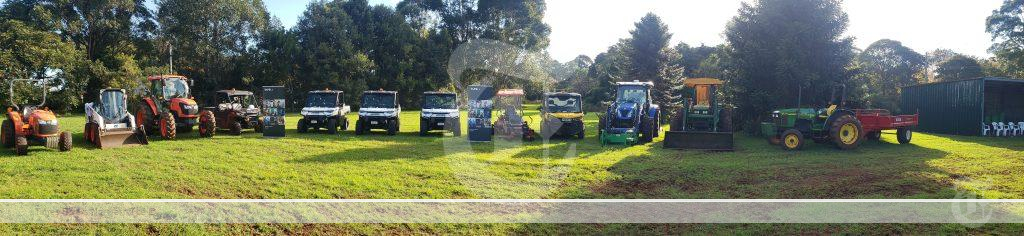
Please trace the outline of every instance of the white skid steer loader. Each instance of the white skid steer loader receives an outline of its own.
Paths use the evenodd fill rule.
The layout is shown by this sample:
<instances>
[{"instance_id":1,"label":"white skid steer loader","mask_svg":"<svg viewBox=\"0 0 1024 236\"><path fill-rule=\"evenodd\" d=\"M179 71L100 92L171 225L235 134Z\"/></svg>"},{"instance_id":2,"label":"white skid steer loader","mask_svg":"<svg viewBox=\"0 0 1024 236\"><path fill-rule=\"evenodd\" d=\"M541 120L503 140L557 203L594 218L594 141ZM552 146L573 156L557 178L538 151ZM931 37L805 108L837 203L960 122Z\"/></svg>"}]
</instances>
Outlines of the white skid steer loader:
<instances>
[{"instance_id":1,"label":"white skid steer loader","mask_svg":"<svg viewBox=\"0 0 1024 236\"><path fill-rule=\"evenodd\" d=\"M127 98L123 89L105 89L99 91L99 97L96 102L85 104L85 112L87 119L84 136L87 141L94 144L101 149L129 146L148 145L148 139L143 128L136 123L135 117L127 111Z\"/></svg>"}]
</instances>

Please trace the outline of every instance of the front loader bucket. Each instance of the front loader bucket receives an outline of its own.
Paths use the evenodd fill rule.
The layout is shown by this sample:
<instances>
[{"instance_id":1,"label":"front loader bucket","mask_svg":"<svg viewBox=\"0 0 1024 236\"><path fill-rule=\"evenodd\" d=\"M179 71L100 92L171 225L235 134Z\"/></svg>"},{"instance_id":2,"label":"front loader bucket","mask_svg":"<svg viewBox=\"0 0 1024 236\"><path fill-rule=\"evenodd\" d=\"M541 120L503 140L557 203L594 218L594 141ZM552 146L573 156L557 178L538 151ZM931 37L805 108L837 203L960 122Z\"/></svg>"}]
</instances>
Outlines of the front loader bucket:
<instances>
[{"instance_id":1,"label":"front loader bucket","mask_svg":"<svg viewBox=\"0 0 1024 236\"><path fill-rule=\"evenodd\" d=\"M715 132L700 132L678 131L669 131L665 133L664 148L669 149L694 150L715 151L734 151L734 146L733 133Z\"/></svg>"},{"instance_id":2,"label":"front loader bucket","mask_svg":"<svg viewBox=\"0 0 1024 236\"><path fill-rule=\"evenodd\" d=\"M128 130L122 131L108 131L103 133L99 138L99 142L97 145L102 149L122 147L131 146L135 146L144 145L148 144L148 139L145 134L139 132L135 132Z\"/></svg>"}]
</instances>

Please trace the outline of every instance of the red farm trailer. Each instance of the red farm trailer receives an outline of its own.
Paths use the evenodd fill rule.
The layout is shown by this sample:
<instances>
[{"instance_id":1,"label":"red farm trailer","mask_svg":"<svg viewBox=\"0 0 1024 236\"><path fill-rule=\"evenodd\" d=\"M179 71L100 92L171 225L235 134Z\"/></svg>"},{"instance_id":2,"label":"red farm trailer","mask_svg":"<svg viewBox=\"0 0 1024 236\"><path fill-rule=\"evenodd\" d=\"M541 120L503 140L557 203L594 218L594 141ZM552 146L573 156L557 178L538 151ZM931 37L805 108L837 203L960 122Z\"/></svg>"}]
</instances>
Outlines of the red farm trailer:
<instances>
[{"instance_id":1,"label":"red farm trailer","mask_svg":"<svg viewBox=\"0 0 1024 236\"><path fill-rule=\"evenodd\" d=\"M854 110L856 117L860 122L862 126L863 133L865 133L867 138L873 140L879 140L881 136L882 131L887 130L896 130L897 139L900 144L905 144L910 143L912 136L912 128L918 125L919 114L909 115L892 115L888 110L878 109L863 109L859 110Z\"/></svg>"}]
</instances>

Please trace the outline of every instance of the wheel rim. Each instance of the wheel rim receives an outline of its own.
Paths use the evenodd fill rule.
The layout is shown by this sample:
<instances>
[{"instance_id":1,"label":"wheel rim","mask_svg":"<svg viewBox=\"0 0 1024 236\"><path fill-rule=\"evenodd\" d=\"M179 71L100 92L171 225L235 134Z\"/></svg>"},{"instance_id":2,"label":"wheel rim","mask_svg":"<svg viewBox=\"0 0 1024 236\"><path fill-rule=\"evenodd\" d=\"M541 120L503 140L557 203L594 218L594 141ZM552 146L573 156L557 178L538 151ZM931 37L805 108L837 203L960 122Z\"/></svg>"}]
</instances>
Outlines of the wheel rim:
<instances>
[{"instance_id":1,"label":"wheel rim","mask_svg":"<svg viewBox=\"0 0 1024 236\"><path fill-rule=\"evenodd\" d=\"M859 132L855 124L849 123L843 125L840 129L840 139L842 143L847 144L852 144L856 142L859 137Z\"/></svg>"},{"instance_id":2,"label":"wheel rim","mask_svg":"<svg viewBox=\"0 0 1024 236\"><path fill-rule=\"evenodd\" d=\"M788 149L789 148L793 149L798 147L800 141L798 136L794 134L790 134L785 137L785 145Z\"/></svg>"},{"instance_id":3,"label":"wheel rim","mask_svg":"<svg viewBox=\"0 0 1024 236\"><path fill-rule=\"evenodd\" d=\"M904 136L906 140L910 140L912 137L912 132L908 130L907 132L906 130Z\"/></svg>"}]
</instances>

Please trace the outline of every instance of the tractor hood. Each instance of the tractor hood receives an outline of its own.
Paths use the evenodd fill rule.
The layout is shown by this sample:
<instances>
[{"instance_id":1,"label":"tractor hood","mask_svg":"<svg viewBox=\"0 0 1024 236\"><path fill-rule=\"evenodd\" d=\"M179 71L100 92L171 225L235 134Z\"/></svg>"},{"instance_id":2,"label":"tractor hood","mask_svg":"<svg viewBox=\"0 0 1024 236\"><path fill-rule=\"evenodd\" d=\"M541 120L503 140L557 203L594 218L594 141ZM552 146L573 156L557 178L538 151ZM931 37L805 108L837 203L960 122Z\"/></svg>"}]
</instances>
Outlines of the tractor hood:
<instances>
[{"instance_id":1,"label":"tractor hood","mask_svg":"<svg viewBox=\"0 0 1024 236\"><path fill-rule=\"evenodd\" d=\"M59 128L59 124L57 118L51 111L38 109L31 112L29 119L29 124L38 124L37 129L37 134L46 136L49 135L55 135L60 132Z\"/></svg>"},{"instance_id":2,"label":"tractor hood","mask_svg":"<svg viewBox=\"0 0 1024 236\"><path fill-rule=\"evenodd\" d=\"M194 100L186 98L171 98L169 102L170 102L170 106L171 110L175 110L178 111L180 116L187 117L191 116L198 115L199 111L199 108L197 104Z\"/></svg>"},{"instance_id":3,"label":"tractor hood","mask_svg":"<svg viewBox=\"0 0 1024 236\"><path fill-rule=\"evenodd\" d=\"M421 112L423 118L424 117L458 117L459 115L459 110L457 109L423 109Z\"/></svg>"},{"instance_id":4,"label":"tractor hood","mask_svg":"<svg viewBox=\"0 0 1024 236\"><path fill-rule=\"evenodd\" d=\"M639 104L631 102L621 103L617 104L614 111L615 118L624 120L629 119L633 119L637 115L639 108Z\"/></svg>"}]
</instances>

